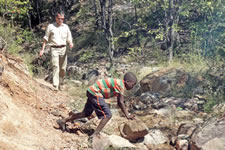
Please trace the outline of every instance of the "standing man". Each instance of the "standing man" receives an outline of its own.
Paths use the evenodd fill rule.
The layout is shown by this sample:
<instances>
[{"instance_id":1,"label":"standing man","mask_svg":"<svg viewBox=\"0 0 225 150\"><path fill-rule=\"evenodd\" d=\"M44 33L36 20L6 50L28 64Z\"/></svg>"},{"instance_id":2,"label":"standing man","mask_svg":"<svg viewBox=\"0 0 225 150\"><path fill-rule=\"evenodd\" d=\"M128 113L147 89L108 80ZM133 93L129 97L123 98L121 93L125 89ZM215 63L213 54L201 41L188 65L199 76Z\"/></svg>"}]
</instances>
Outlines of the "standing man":
<instances>
[{"instance_id":1,"label":"standing man","mask_svg":"<svg viewBox=\"0 0 225 150\"><path fill-rule=\"evenodd\" d=\"M71 32L68 26L69 25L67 25L63 23L64 19L64 12L58 12L55 17L56 22L52 24L49 24L46 30L46 31L45 35L43 39L43 43L42 48L40 52L40 57L43 55L46 44L48 42L51 48L51 60L53 67L53 84L54 90L58 91L60 89L60 85L62 86L65 74L66 74L67 59L66 46L68 42L70 48L74 47L73 46L72 37Z\"/></svg>"}]
</instances>

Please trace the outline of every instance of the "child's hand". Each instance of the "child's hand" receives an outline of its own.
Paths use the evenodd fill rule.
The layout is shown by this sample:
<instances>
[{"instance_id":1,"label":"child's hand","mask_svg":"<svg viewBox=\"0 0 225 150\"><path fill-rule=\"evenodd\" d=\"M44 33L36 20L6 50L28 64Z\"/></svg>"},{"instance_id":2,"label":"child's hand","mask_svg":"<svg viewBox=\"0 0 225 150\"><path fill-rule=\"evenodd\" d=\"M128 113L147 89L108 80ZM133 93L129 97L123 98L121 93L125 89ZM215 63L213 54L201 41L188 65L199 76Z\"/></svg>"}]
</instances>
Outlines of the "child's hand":
<instances>
[{"instance_id":1,"label":"child's hand","mask_svg":"<svg viewBox=\"0 0 225 150\"><path fill-rule=\"evenodd\" d=\"M127 118L129 120L134 120L135 119L135 115L131 114L133 115L128 115Z\"/></svg>"}]
</instances>

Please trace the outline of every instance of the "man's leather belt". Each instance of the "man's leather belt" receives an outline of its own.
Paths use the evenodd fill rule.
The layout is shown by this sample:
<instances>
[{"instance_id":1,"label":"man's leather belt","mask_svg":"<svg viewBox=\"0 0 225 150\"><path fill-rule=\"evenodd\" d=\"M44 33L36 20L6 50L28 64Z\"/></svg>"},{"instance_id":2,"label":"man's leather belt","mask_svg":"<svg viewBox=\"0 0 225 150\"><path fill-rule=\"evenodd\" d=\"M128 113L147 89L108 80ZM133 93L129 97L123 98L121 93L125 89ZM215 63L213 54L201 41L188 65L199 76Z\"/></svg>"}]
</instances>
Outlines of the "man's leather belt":
<instances>
[{"instance_id":1,"label":"man's leather belt","mask_svg":"<svg viewBox=\"0 0 225 150\"><path fill-rule=\"evenodd\" d=\"M66 46L64 45L60 45L56 46L50 46L53 48L62 48Z\"/></svg>"}]
</instances>

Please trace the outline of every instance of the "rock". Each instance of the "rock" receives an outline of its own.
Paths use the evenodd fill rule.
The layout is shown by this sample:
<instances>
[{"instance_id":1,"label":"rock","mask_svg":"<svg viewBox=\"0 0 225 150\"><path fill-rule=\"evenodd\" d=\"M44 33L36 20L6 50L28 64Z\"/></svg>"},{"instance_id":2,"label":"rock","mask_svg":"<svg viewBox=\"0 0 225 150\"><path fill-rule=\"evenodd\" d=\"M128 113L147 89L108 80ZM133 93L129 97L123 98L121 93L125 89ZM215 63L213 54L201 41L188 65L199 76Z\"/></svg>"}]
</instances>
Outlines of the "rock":
<instances>
[{"instance_id":1,"label":"rock","mask_svg":"<svg viewBox=\"0 0 225 150\"><path fill-rule=\"evenodd\" d=\"M179 128L178 127L177 135L183 135L184 134L190 137L193 133L195 130L197 126L194 124L181 124Z\"/></svg>"},{"instance_id":2,"label":"rock","mask_svg":"<svg viewBox=\"0 0 225 150\"><path fill-rule=\"evenodd\" d=\"M97 80L101 78L100 73L101 69L100 71L96 70L93 70L89 71L89 72L82 75L82 80L84 80L88 81L88 85L90 85L94 84Z\"/></svg>"},{"instance_id":3,"label":"rock","mask_svg":"<svg viewBox=\"0 0 225 150\"><path fill-rule=\"evenodd\" d=\"M139 143L134 146L136 146L136 150L149 150L149 148L143 143Z\"/></svg>"},{"instance_id":4,"label":"rock","mask_svg":"<svg viewBox=\"0 0 225 150\"><path fill-rule=\"evenodd\" d=\"M169 117L174 116L176 112L175 113L176 109L173 108L175 107L167 106L162 108L161 108L157 110L153 110L153 112L159 115Z\"/></svg>"},{"instance_id":5,"label":"rock","mask_svg":"<svg viewBox=\"0 0 225 150\"><path fill-rule=\"evenodd\" d=\"M213 112L218 113L216 114L221 114L225 112L225 102L222 103L217 105L216 104L213 108Z\"/></svg>"},{"instance_id":6,"label":"rock","mask_svg":"<svg viewBox=\"0 0 225 150\"><path fill-rule=\"evenodd\" d=\"M70 80L71 82L78 86L82 86L83 83L81 81L77 80Z\"/></svg>"},{"instance_id":7,"label":"rock","mask_svg":"<svg viewBox=\"0 0 225 150\"><path fill-rule=\"evenodd\" d=\"M0 64L0 76L2 76L4 70L4 66L1 66Z\"/></svg>"},{"instance_id":8,"label":"rock","mask_svg":"<svg viewBox=\"0 0 225 150\"><path fill-rule=\"evenodd\" d=\"M2 57L3 57L0 53L0 76L2 76L4 69L4 67Z\"/></svg>"},{"instance_id":9,"label":"rock","mask_svg":"<svg viewBox=\"0 0 225 150\"><path fill-rule=\"evenodd\" d=\"M205 150L213 150L211 149L220 150L225 150L225 137L221 137L223 138L215 138L209 141L203 145L202 149Z\"/></svg>"},{"instance_id":10,"label":"rock","mask_svg":"<svg viewBox=\"0 0 225 150\"><path fill-rule=\"evenodd\" d=\"M176 147L175 145L176 149L177 150L188 150L188 140L184 139L178 139L176 143Z\"/></svg>"},{"instance_id":11,"label":"rock","mask_svg":"<svg viewBox=\"0 0 225 150\"><path fill-rule=\"evenodd\" d=\"M100 74L98 71L99 70L91 70L91 71L87 73L82 75L82 79L85 80L90 80L94 78Z\"/></svg>"},{"instance_id":12,"label":"rock","mask_svg":"<svg viewBox=\"0 0 225 150\"><path fill-rule=\"evenodd\" d=\"M68 65L67 69L68 75L69 77L73 76L73 77L77 76L81 76L80 75L82 71L82 68L75 64L71 65Z\"/></svg>"},{"instance_id":13,"label":"rock","mask_svg":"<svg viewBox=\"0 0 225 150\"><path fill-rule=\"evenodd\" d=\"M153 94L149 92L144 92L146 93L142 93L140 97L140 100L145 104L151 104L159 101L159 96L157 94Z\"/></svg>"},{"instance_id":14,"label":"rock","mask_svg":"<svg viewBox=\"0 0 225 150\"><path fill-rule=\"evenodd\" d=\"M92 145L93 146L93 150L104 150L110 147L111 149L114 148L120 148L118 149L124 148L135 149L135 145L132 144L127 140L119 136L115 135L111 135L109 136L103 133L101 133L100 138L96 137L94 137Z\"/></svg>"},{"instance_id":15,"label":"rock","mask_svg":"<svg viewBox=\"0 0 225 150\"><path fill-rule=\"evenodd\" d=\"M150 129L149 134L146 135L143 142L146 144L144 145L154 145L163 144L167 142L168 140L168 138L159 130L151 130Z\"/></svg>"},{"instance_id":16,"label":"rock","mask_svg":"<svg viewBox=\"0 0 225 150\"><path fill-rule=\"evenodd\" d=\"M174 147L173 147L168 144L160 144L158 145L154 145L148 146L148 149L151 150L175 150Z\"/></svg>"},{"instance_id":17,"label":"rock","mask_svg":"<svg viewBox=\"0 0 225 150\"><path fill-rule=\"evenodd\" d=\"M202 118L194 118L193 121L195 124L202 124L204 122Z\"/></svg>"},{"instance_id":18,"label":"rock","mask_svg":"<svg viewBox=\"0 0 225 150\"><path fill-rule=\"evenodd\" d=\"M198 100L193 98L193 99L180 98L170 97L168 98L164 98L157 102L153 103L153 106L161 105L165 104L163 105L170 105L168 106L175 105L177 107L181 108L185 110L198 111L202 110L201 109L202 104L199 105Z\"/></svg>"},{"instance_id":19,"label":"rock","mask_svg":"<svg viewBox=\"0 0 225 150\"><path fill-rule=\"evenodd\" d=\"M133 102L132 107L133 109L138 110L145 110L149 107L141 101L139 100L137 100Z\"/></svg>"},{"instance_id":20,"label":"rock","mask_svg":"<svg viewBox=\"0 0 225 150\"><path fill-rule=\"evenodd\" d=\"M216 119L214 118L204 123L200 129L199 127L193 135L189 144L190 144L190 149L193 150L225 150L225 131L224 133L225 125L225 117L224 117L220 119Z\"/></svg>"},{"instance_id":21,"label":"rock","mask_svg":"<svg viewBox=\"0 0 225 150\"><path fill-rule=\"evenodd\" d=\"M146 125L140 120L138 119L134 119L136 120L130 120L126 123L121 125L119 128L120 128L120 132L122 136L122 137L126 138L126 139L131 141L135 141L140 138L142 138L146 135L148 134L148 129Z\"/></svg>"},{"instance_id":22,"label":"rock","mask_svg":"<svg viewBox=\"0 0 225 150\"><path fill-rule=\"evenodd\" d=\"M147 75L140 81L141 88L142 92L145 92L158 93L161 95L166 95L171 88L180 88L185 86L187 81L189 77L187 73L181 70L172 68L167 68L169 69L166 69L154 72Z\"/></svg>"}]
</instances>

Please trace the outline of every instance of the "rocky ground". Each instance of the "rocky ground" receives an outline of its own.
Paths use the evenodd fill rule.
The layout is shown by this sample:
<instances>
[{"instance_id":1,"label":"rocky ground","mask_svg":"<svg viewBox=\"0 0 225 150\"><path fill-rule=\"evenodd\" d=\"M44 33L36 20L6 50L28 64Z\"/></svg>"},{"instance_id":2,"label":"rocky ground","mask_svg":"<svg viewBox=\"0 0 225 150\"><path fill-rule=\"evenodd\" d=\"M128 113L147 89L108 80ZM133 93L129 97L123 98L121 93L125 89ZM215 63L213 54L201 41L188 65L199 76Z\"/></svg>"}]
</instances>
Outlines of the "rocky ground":
<instances>
[{"instance_id":1,"label":"rocky ground","mask_svg":"<svg viewBox=\"0 0 225 150\"><path fill-rule=\"evenodd\" d=\"M20 59L8 56L8 57L1 55L1 65L4 65L4 71L1 76L0 83L0 104L1 108L0 115L0 149L5 150L55 150L78 149L87 149L87 135L82 136L72 133L62 133L60 130L56 129L55 121L60 118L60 115L66 115L69 111L68 103L73 99L69 96L63 91L56 92L52 90L50 84L41 79L37 79L33 78L27 73L27 69Z\"/></svg>"},{"instance_id":2,"label":"rocky ground","mask_svg":"<svg viewBox=\"0 0 225 150\"><path fill-rule=\"evenodd\" d=\"M96 150L111 149L118 149L157 150L189 150L187 149L198 150L202 149L208 150L212 147L223 150L225 146L224 145L225 136L222 131L225 126L225 121L224 116L219 118L209 119L209 115L201 111L201 107L204 102L201 97L195 97L191 99L183 98L168 97L160 98L160 95L167 94L170 89L170 85L176 85L179 89L187 83L189 76L181 70L172 68L157 71L146 76L141 80L139 86L136 87L135 92L136 96L130 97L127 105L130 109L130 113L136 114L136 121L131 121L126 120L113 99L107 100L113 113L113 117L104 129L99 139L93 139L93 143L88 142L88 138L93 132L99 121L94 115L90 118L86 118L83 120L79 120L68 124L69 132L61 132L56 124L56 120L67 115L74 107L80 112L86 100L85 95L85 84L91 84L75 80L71 80L65 84L63 91L56 92L52 88L51 84L41 79L35 78L29 75L28 70L21 59L5 54L0 54L1 69L0 82L0 149L5 150L82 150L94 149ZM111 75L107 73L98 75L94 74L87 75L87 80L96 80L98 76ZM217 109L221 110L225 108L223 104ZM120 70L121 75L127 66ZM212 129L216 129L212 133Z\"/></svg>"}]
</instances>

